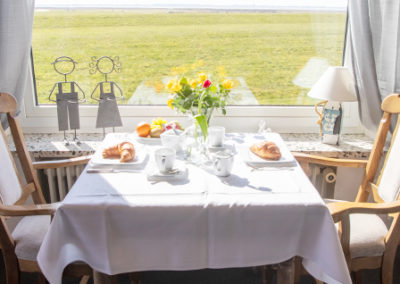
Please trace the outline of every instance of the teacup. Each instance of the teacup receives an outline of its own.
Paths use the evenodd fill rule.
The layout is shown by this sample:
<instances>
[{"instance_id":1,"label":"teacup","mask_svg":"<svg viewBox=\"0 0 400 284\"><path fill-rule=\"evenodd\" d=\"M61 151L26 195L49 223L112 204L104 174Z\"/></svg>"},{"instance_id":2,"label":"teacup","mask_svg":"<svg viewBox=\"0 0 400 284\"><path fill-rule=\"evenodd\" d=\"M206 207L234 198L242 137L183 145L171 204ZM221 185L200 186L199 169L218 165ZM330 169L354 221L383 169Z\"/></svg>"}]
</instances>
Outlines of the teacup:
<instances>
[{"instance_id":1,"label":"teacup","mask_svg":"<svg viewBox=\"0 0 400 284\"><path fill-rule=\"evenodd\" d=\"M212 126L208 128L208 142L209 146L214 147L220 147L223 145L224 141L225 132L225 128L221 126Z\"/></svg>"},{"instance_id":2,"label":"teacup","mask_svg":"<svg viewBox=\"0 0 400 284\"><path fill-rule=\"evenodd\" d=\"M176 155L176 153L175 149L171 148L161 148L156 150L154 154L155 160L156 163L158 168L161 173L169 173L173 168Z\"/></svg>"},{"instance_id":3,"label":"teacup","mask_svg":"<svg viewBox=\"0 0 400 284\"><path fill-rule=\"evenodd\" d=\"M229 150L223 150L225 151L220 151L215 154L213 159L214 173L218 176L220 176L225 177L230 175L232 170L234 159L234 154Z\"/></svg>"}]
</instances>

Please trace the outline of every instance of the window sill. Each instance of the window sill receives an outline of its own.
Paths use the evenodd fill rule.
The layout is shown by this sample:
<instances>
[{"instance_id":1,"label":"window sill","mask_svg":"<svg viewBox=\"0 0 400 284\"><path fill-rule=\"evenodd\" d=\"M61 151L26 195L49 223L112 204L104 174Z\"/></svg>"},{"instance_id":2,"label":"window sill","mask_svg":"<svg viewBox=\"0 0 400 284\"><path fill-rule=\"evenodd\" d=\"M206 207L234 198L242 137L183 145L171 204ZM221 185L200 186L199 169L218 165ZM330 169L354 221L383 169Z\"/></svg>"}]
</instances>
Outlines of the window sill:
<instances>
[{"instance_id":1,"label":"window sill","mask_svg":"<svg viewBox=\"0 0 400 284\"><path fill-rule=\"evenodd\" d=\"M368 158L374 142L368 137L362 134L345 134L341 136L340 145L330 145L322 143L318 134L302 133L294 134L281 134L287 145L290 151L293 151L335 158L364 159ZM72 143L68 146L64 145L62 133L53 134L24 134L29 151L34 159L41 159L66 158L79 156L93 154L103 139L103 134L85 134L79 133L77 137L81 140L81 144ZM12 152L14 149L11 144Z\"/></svg>"}]
</instances>

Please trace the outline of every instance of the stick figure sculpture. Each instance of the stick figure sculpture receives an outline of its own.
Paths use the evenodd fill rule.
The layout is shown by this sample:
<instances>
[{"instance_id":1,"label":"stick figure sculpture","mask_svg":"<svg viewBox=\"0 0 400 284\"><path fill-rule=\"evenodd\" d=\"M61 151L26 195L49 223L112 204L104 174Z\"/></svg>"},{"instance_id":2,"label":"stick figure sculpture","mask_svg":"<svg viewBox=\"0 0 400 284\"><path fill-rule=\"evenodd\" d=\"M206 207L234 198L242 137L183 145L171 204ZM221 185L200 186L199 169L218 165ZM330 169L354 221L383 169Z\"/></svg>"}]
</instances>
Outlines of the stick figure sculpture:
<instances>
[{"instance_id":1,"label":"stick figure sculpture","mask_svg":"<svg viewBox=\"0 0 400 284\"><path fill-rule=\"evenodd\" d=\"M92 93L91 98L99 102L99 104L96 122L96 128L103 128L103 134L105 134L105 127L112 127L114 132L114 127L122 126L122 123L117 103L117 99L115 94L115 90L118 90L120 94L119 99L124 100L123 93L121 89L116 83L112 81L108 81L107 75L114 71L118 73L121 72L121 65L119 61L119 57L112 58L108 56L103 56L99 58L92 57L92 61L89 65L90 69L90 74L94 74L98 71L105 76L105 81L98 83ZM95 94L98 87L100 92L99 98L95 98Z\"/></svg>"},{"instance_id":2,"label":"stick figure sculpture","mask_svg":"<svg viewBox=\"0 0 400 284\"><path fill-rule=\"evenodd\" d=\"M48 98L51 101L56 102L57 106L57 110L59 130L64 132L64 141L65 145L69 145L69 141L66 137L66 130L73 129L74 131L74 136L73 141L80 145L80 141L77 137L76 130L80 128L79 113L79 102L85 102L85 96L84 92L76 82L67 80L67 75L71 74L75 69L76 62L72 58L65 56L59 57L52 63L55 71L64 76L64 82L59 82L55 83ZM53 92L56 91L56 100L52 99ZM83 96L80 100L78 96L78 92L79 90ZM78 91L75 90L77 86Z\"/></svg>"}]
</instances>

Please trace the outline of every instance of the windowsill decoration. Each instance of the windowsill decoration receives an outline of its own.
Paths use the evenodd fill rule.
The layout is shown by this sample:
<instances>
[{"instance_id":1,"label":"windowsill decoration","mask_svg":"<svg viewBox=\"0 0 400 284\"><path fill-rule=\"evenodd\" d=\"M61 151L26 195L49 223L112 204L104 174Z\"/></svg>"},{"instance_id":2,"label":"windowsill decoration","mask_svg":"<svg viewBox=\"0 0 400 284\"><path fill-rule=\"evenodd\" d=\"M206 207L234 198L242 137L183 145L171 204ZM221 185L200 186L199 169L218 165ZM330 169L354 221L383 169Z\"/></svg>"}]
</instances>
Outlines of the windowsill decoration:
<instances>
[{"instance_id":1,"label":"windowsill decoration","mask_svg":"<svg viewBox=\"0 0 400 284\"><path fill-rule=\"evenodd\" d=\"M318 123L320 126L320 134L323 143L337 145L339 144L343 113L342 109L341 102L350 102L357 101L357 97L355 91L355 85L353 77L350 71L347 67L339 66L330 66L315 84L307 95L310 97L323 100L315 105L315 110L319 117ZM318 107L322 107L322 111L319 111Z\"/></svg>"},{"instance_id":2,"label":"windowsill decoration","mask_svg":"<svg viewBox=\"0 0 400 284\"><path fill-rule=\"evenodd\" d=\"M52 64L55 71L64 76L64 81L62 81L55 83L49 95L48 99L51 101L56 102L57 106L57 111L59 130L64 132L64 144L68 146L70 143L66 136L66 130L73 129L74 133L73 141L79 145L80 141L77 136L76 130L80 129L79 110L79 102L84 102L86 101L84 92L78 84L74 81L68 81L67 76L74 71L77 63L71 57L65 56L59 56ZM79 91L83 95L79 99ZM54 97L54 92L55 94L55 100Z\"/></svg>"}]
</instances>

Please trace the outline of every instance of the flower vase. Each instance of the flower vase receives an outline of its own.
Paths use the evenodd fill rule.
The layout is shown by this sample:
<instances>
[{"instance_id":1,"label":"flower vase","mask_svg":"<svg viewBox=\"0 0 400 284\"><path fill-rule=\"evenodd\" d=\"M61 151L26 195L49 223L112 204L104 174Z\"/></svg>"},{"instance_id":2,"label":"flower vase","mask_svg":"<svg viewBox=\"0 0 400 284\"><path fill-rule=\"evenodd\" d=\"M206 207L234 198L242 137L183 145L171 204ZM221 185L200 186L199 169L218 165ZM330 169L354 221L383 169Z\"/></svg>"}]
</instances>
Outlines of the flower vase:
<instances>
[{"instance_id":1,"label":"flower vase","mask_svg":"<svg viewBox=\"0 0 400 284\"><path fill-rule=\"evenodd\" d=\"M190 155L190 160L195 163L206 164L210 162L210 158L208 149L207 144L207 135L204 134L197 120L193 115L189 115L190 118L193 124L190 128L189 133L189 141ZM205 112L205 116L207 121L207 129L212 114L212 110L208 112Z\"/></svg>"}]
</instances>

